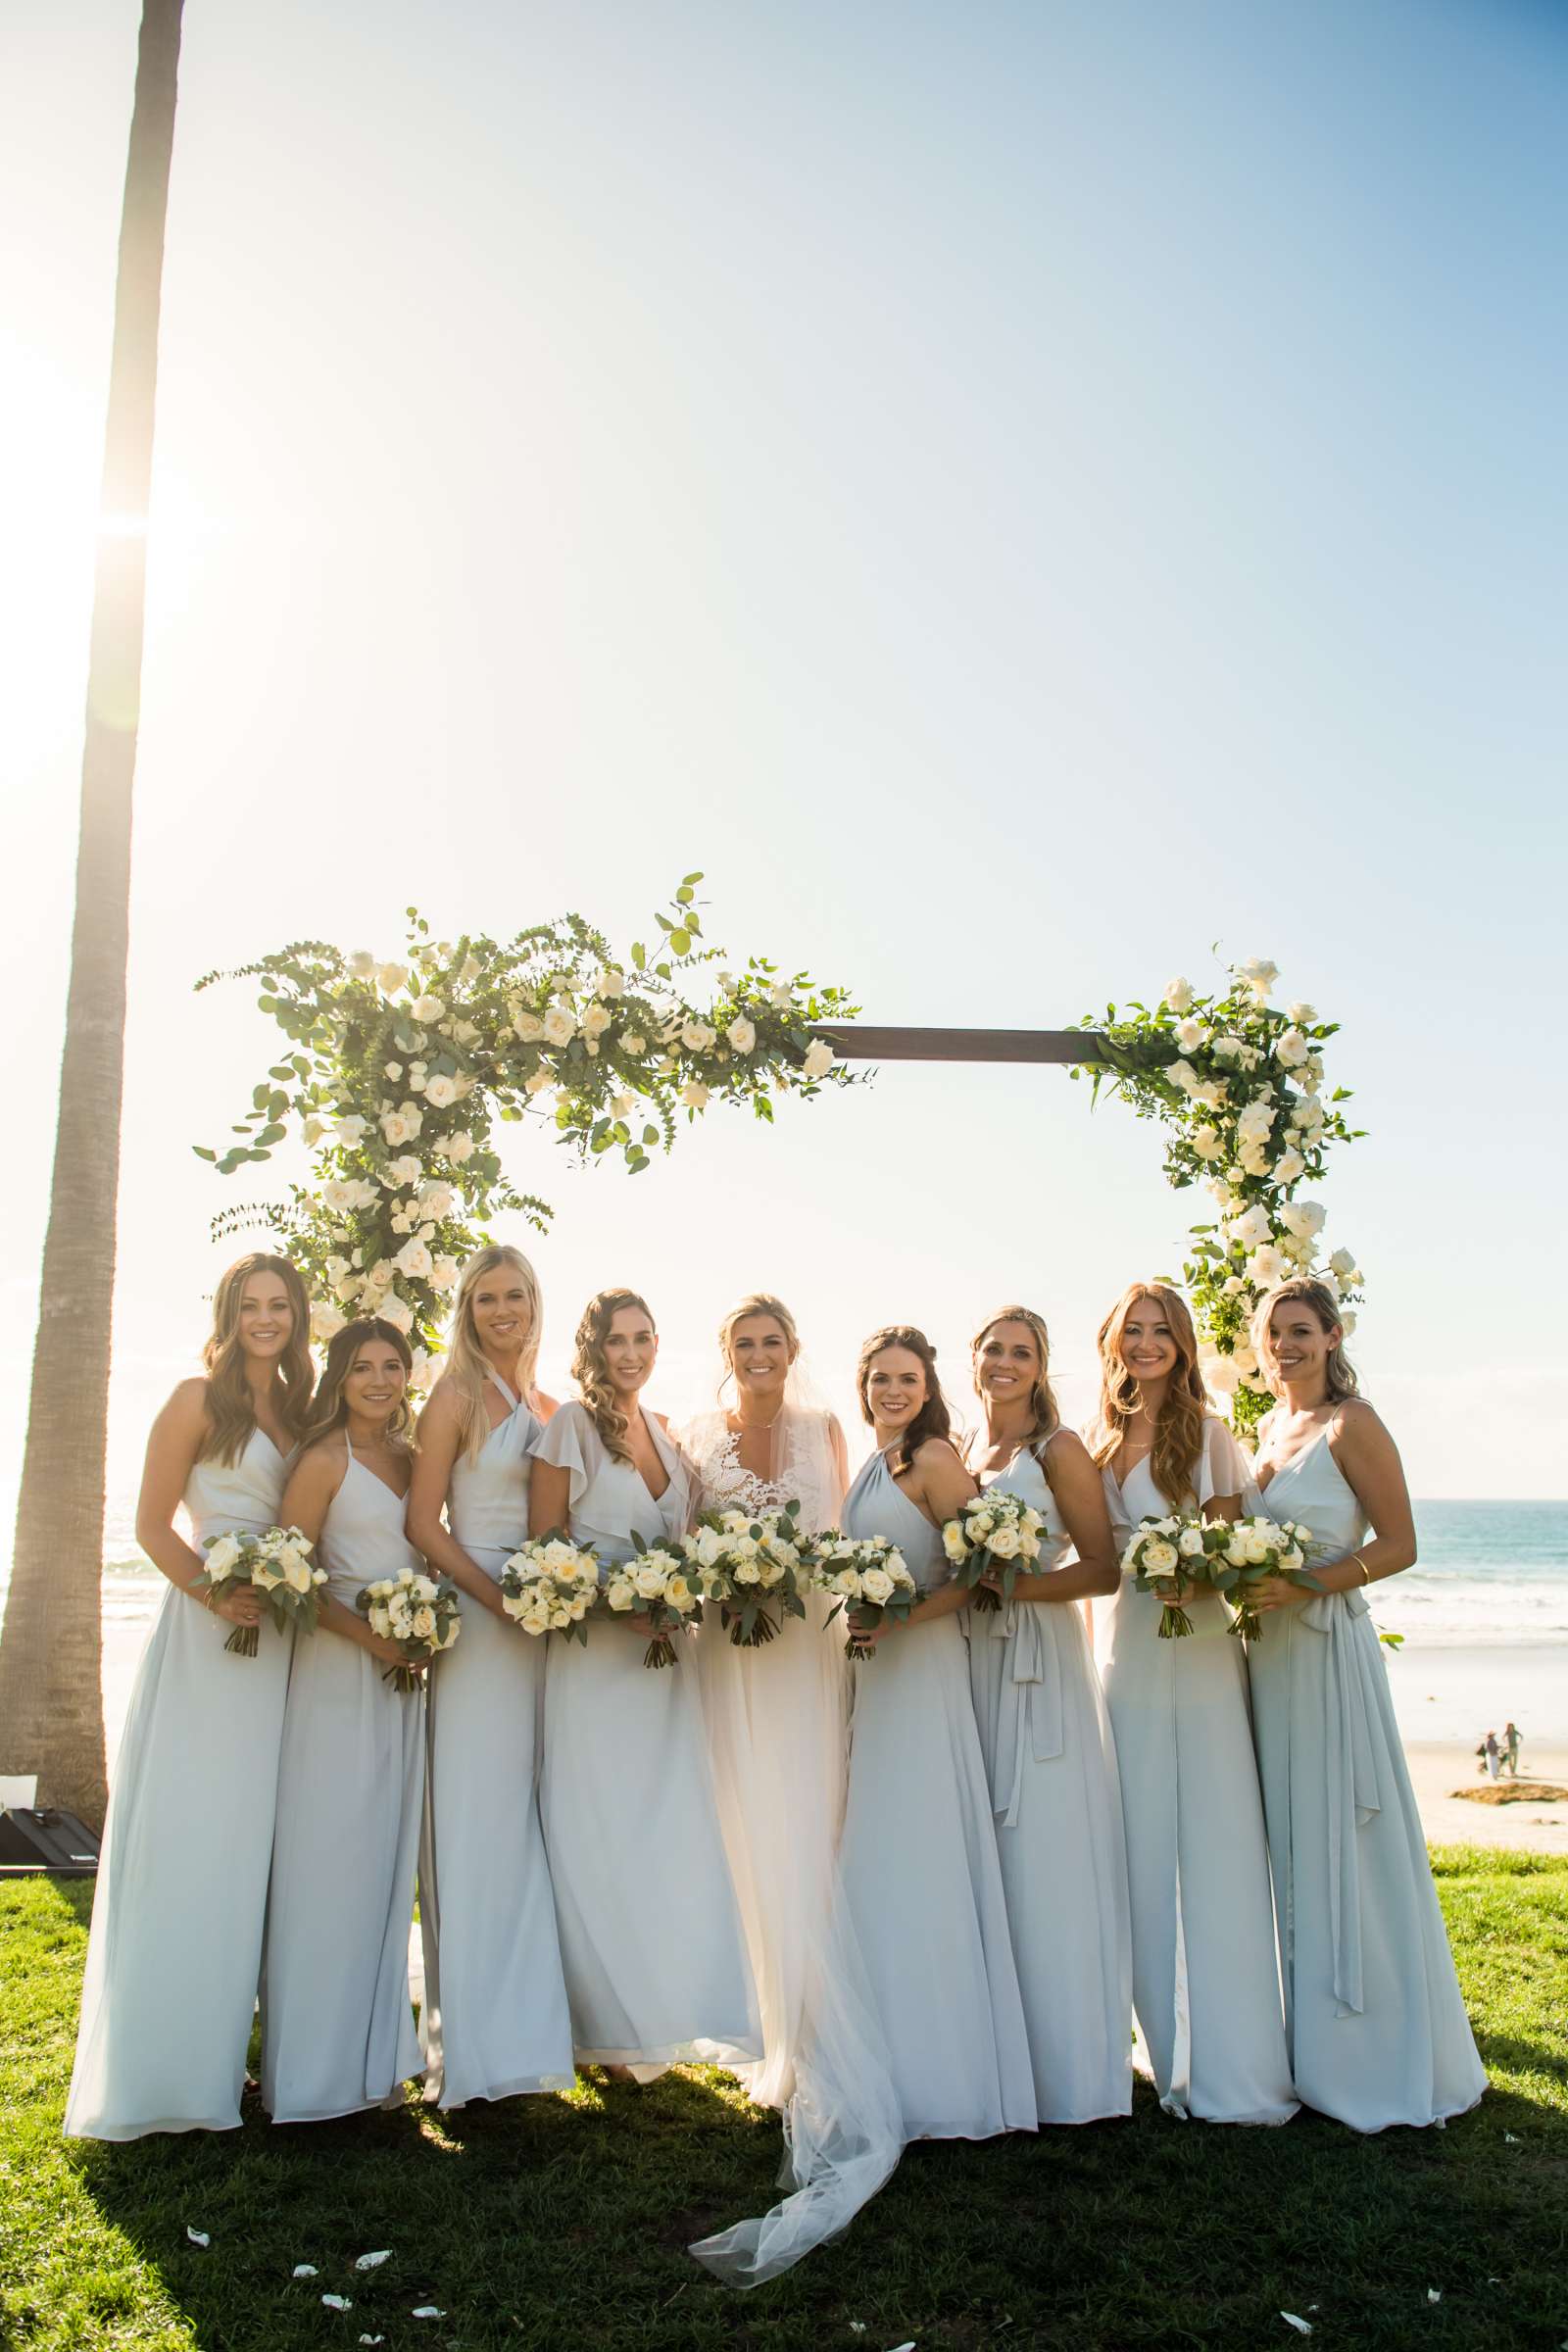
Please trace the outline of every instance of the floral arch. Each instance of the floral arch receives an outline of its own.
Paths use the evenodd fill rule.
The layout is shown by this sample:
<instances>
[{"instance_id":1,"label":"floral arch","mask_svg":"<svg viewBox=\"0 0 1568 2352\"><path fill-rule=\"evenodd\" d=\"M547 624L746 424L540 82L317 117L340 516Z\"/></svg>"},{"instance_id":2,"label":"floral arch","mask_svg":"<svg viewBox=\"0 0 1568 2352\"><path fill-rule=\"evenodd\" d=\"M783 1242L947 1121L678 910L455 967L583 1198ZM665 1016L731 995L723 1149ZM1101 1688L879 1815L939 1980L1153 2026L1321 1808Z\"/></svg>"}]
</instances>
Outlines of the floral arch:
<instances>
[{"instance_id":1,"label":"floral arch","mask_svg":"<svg viewBox=\"0 0 1568 2352\"><path fill-rule=\"evenodd\" d=\"M616 957L605 936L575 913L525 931L505 946L484 935L436 942L414 906L404 957L389 962L318 942L296 943L227 976L261 981L259 1003L287 1039L224 1151L195 1148L224 1175L269 1159L295 1122L313 1159L313 1184L291 1186L285 1202L228 1207L214 1220L215 1235L269 1222L315 1285L318 1340L356 1313L378 1313L409 1334L424 1373L463 1261L500 1211L548 1227L549 1204L514 1189L495 1147L495 1123L539 1119L587 1159L616 1154L634 1175L718 1100L772 1121L775 1098L858 1082L821 1030L854 1040L849 994L754 956L737 972L703 938L693 872L655 919L659 938ZM1311 1270L1348 1302L1362 1280L1348 1250L1319 1263L1324 1210L1299 1193L1322 1175L1329 1147L1353 1135L1341 1108L1346 1089L1324 1098L1324 1046L1337 1027L1300 1003L1281 1011L1269 1002L1277 968L1261 959L1226 968L1226 987L1205 997L1174 980L1153 1008L1138 1003L1084 1022L1084 1056L1072 1068L1163 1125L1166 1181L1211 1194L1213 1215L1191 1227L1182 1276L1204 1347L1204 1373L1245 1432L1266 1407L1247 1331L1256 1298L1287 1273Z\"/></svg>"}]
</instances>

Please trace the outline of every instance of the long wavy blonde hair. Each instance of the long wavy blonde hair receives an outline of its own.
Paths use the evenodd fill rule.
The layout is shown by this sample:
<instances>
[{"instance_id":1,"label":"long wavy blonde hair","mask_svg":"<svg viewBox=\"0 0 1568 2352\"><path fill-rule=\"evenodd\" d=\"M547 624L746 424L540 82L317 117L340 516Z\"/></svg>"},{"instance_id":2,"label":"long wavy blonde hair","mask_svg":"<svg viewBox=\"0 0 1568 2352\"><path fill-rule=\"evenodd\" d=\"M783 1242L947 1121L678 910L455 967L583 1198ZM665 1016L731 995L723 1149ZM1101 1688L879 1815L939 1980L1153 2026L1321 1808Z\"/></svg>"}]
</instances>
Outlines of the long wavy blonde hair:
<instances>
[{"instance_id":1,"label":"long wavy blonde hair","mask_svg":"<svg viewBox=\"0 0 1568 2352\"><path fill-rule=\"evenodd\" d=\"M1033 1449L1060 1426L1060 1412L1049 1378L1050 1345L1046 1320L1035 1311L1017 1303L1003 1306L984 1321L971 1342L971 1364L978 1396L979 1353L987 1337L998 1324L1013 1320L1029 1327L1037 1346L1038 1367L1030 1393L1031 1426L1022 1444Z\"/></svg>"},{"instance_id":2,"label":"long wavy blonde hair","mask_svg":"<svg viewBox=\"0 0 1568 2352\"><path fill-rule=\"evenodd\" d=\"M1322 1282L1304 1275L1289 1278L1268 1292L1254 1309L1250 1329L1251 1342L1271 1393L1277 1396L1281 1393L1268 1376L1265 1347L1272 1311L1282 1301L1295 1298L1310 1307L1325 1334L1340 1326L1342 1311L1339 1301ZM1359 1395L1359 1379L1344 1349L1343 1338L1328 1350L1325 1366L1327 1401L1341 1402Z\"/></svg>"},{"instance_id":3,"label":"long wavy blonde hair","mask_svg":"<svg viewBox=\"0 0 1568 2352\"><path fill-rule=\"evenodd\" d=\"M240 1309L247 1281L257 1274L276 1275L288 1297L293 1319L289 1339L274 1371L280 1418L289 1434L297 1440L307 1423L316 1376L309 1348L310 1300L300 1270L285 1255L252 1251L230 1266L221 1277L215 1292L213 1328L201 1354L207 1377L207 1431L198 1457L229 1466L239 1459L257 1426L240 1335Z\"/></svg>"},{"instance_id":4,"label":"long wavy blonde hair","mask_svg":"<svg viewBox=\"0 0 1568 2352\"><path fill-rule=\"evenodd\" d=\"M318 1444L347 1425L348 1409L342 1387L362 1348L371 1339L390 1344L402 1363L406 1379L412 1374L413 1356L409 1340L393 1324L380 1317L369 1316L348 1322L335 1334L328 1347L321 1379L316 1392L313 1410L301 1436L302 1450ZM387 1435L395 1444L412 1450L414 1426L413 1407L406 1389L402 1400L388 1421Z\"/></svg>"},{"instance_id":5,"label":"long wavy blonde hair","mask_svg":"<svg viewBox=\"0 0 1568 2352\"><path fill-rule=\"evenodd\" d=\"M1159 1307L1179 1353L1155 1426L1150 1464L1156 1489L1175 1509L1196 1498L1196 1475L1202 1453L1203 1422L1210 1406L1199 1365L1197 1336L1187 1304L1172 1288L1157 1282L1136 1282L1125 1291L1103 1322L1098 1336L1102 1380L1099 1412L1090 1452L1101 1468L1112 1468L1125 1441L1127 1425L1142 1407L1142 1393L1121 1352L1124 1328L1134 1305L1147 1298Z\"/></svg>"},{"instance_id":6,"label":"long wavy blonde hair","mask_svg":"<svg viewBox=\"0 0 1568 2352\"><path fill-rule=\"evenodd\" d=\"M626 1443L628 1419L618 1408L605 1349L605 1342L616 1313L630 1306L641 1310L656 1330L651 1309L640 1294L618 1287L598 1293L586 1305L575 1334L571 1373L608 1453L616 1460L629 1461L633 1458Z\"/></svg>"},{"instance_id":7,"label":"long wavy blonde hair","mask_svg":"<svg viewBox=\"0 0 1568 2352\"><path fill-rule=\"evenodd\" d=\"M542 1331L542 1292L531 1262L513 1245L491 1245L473 1253L461 1268L447 1364L442 1379L451 1384L459 1414L460 1449L470 1463L476 1462L491 1432L486 1402L492 1370L478 1339L472 1312L472 1293L481 1279L505 1266L516 1270L523 1279L528 1326L517 1364L518 1395L527 1403L534 1389Z\"/></svg>"}]
</instances>

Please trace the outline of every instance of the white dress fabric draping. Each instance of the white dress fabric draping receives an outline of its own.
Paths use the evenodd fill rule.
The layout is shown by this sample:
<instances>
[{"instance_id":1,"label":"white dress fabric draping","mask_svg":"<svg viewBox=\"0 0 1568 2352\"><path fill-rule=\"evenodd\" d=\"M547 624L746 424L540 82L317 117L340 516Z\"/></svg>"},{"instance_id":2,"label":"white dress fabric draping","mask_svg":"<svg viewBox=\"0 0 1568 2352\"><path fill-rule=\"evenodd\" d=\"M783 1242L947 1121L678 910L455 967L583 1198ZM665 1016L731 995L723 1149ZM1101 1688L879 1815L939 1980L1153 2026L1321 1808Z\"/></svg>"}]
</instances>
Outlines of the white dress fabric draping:
<instances>
[{"instance_id":1,"label":"white dress fabric draping","mask_svg":"<svg viewBox=\"0 0 1568 2352\"><path fill-rule=\"evenodd\" d=\"M822 1638L829 1606L824 1594L808 1594L806 1619L784 1619L777 1639L758 1648L737 1646L712 1609L694 1642L720 1821L758 1994L763 2041L763 2060L741 2076L756 2102L783 2108L792 2092L808 1984L826 1936L844 1804L849 1689L843 1642ZM835 1524L843 1496L828 1416L784 1405L774 1423L770 1476L760 1480L739 1460L739 1441L722 1412L706 1416L681 1434L681 1446L692 1466L697 1510L739 1509L758 1515L797 1502L801 1530L813 1535Z\"/></svg>"},{"instance_id":2,"label":"white dress fabric draping","mask_svg":"<svg viewBox=\"0 0 1568 2352\"><path fill-rule=\"evenodd\" d=\"M74 2066L64 2125L66 2135L126 2141L148 2132L236 2129L259 1982L292 1637L264 1620L254 1658L224 1650L232 1625L170 1583L136 1678L111 1793L97 1879ZM193 1467L183 1497L195 1544L226 1531L262 1532L276 1523L289 1465L259 1427L231 1466L204 1460Z\"/></svg>"},{"instance_id":3,"label":"white dress fabric draping","mask_svg":"<svg viewBox=\"0 0 1568 2352\"><path fill-rule=\"evenodd\" d=\"M761 2049L756 1995L719 1825L703 1723L695 1658L678 1639L676 1664L656 1670L644 1666L645 1637L596 1616L585 1644L548 1637L542 1809L576 2055L581 2064L622 2064L647 2080L674 2061L755 2061ZM569 1473L569 1534L611 1567L634 1556L634 1534L650 1544L678 1540L688 1526L689 1469L653 1415L646 1422L669 1482L656 1499L633 1463L610 1455L585 1405L563 1405L533 1444L533 1457Z\"/></svg>"},{"instance_id":4,"label":"white dress fabric draping","mask_svg":"<svg viewBox=\"0 0 1568 2352\"><path fill-rule=\"evenodd\" d=\"M844 1888L890 2058L905 2137L987 2137L1008 2129L1033 2130L1037 2120L1029 2043L1011 1945L991 1798L971 1693L965 1641L956 1614L890 1633L855 1675L848 1799L840 1862ZM886 1536L898 1545L918 1585L933 1591L949 1574L938 1532L901 1490L879 1450L864 1464L846 1496L842 1524L856 1537Z\"/></svg>"},{"instance_id":5,"label":"white dress fabric draping","mask_svg":"<svg viewBox=\"0 0 1568 2352\"><path fill-rule=\"evenodd\" d=\"M1131 1895L1134 2004L1161 2105L1174 2115L1234 2124L1282 2125L1297 2111L1287 2054L1267 1847L1250 1728L1244 1644L1230 1635L1231 1611L1217 1598L1190 1602L1191 1637L1159 1640L1160 1601L1124 1575L1114 1595L1095 1603L1098 1656L1115 1740L1122 1793ZM1251 1473L1226 1424L1206 1416L1194 1501L1201 1509L1216 1495L1241 1494ZM1123 1547L1142 1521L1171 1512L1146 1458L1131 1470L1123 1489L1107 1468L1103 1486L1118 1544Z\"/></svg>"},{"instance_id":6,"label":"white dress fabric draping","mask_svg":"<svg viewBox=\"0 0 1568 2352\"><path fill-rule=\"evenodd\" d=\"M1459 1989L1396 1724L1382 1653L1363 1589L1354 1589L1267 1614L1248 1659L1284 1964L1287 2026L1296 2083L1302 2101L1363 2132L1440 2122L1476 2104L1487 2083ZM1358 1498L1333 1457L1329 1425L1262 1490L1251 1488L1248 1506L1310 1530L1309 1564L1330 1565L1365 1543L1369 1527Z\"/></svg>"},{"instance_id":7,"label":"white dress fabric draping","mask_svg":"<svg viewBox=\"0 0 1568 2352\"><path fill-rule=\"evenodd\" d=\"M575 2078L569 2022L538 1798L545 1643L471 1601L464 1604L462 1636L429 1671L426 1706L426 1792L419 1865L419 1904L425 1993L422 2017L427 2101L451 2110L469 2101L572 2087ZM529 1448L541 1424L492 1370L511 1413L491 1429L476 1462L462 1454L454 1466L448 1508L450 1531L467 1555L494 1583L528 1532Z\"/></svg>"},{"instance_id":8,"label":"white dress fabric draping","mask_svg":"<svg viewBox=\"0 0 1568 2352\"><path fill-rule=\"evenodd\" d=\"M421 2062L409 1986L409 1947L424 1778L423 1694L399 1692L379 1660L344 1637L321 1628L296 1642L288 1690L264 1964L263 2102L276 2123L323 2120L401 2100L403 2083L419 2073ZM352 1610L365 1584L424 1565L404 1535L406 1501L351 1453L318 1538L318 1557L328 1573L327 1592Z\"/></svg>"},{"instance_id":9,"label":"white dress fabric draping","mask_svg":"<svg viewBox=\"0 0 1568 2352\"><path fill-rule=\"evenodd\" d=\"M1130 2112L1132 1985L1127 1868L1115 1750L1080 1610L1074 1604L1014 1600L1001 1610L967 1612L971 1687L991 1788L1010 1934L1027 2025L1038 2114L1041 2124L1077 2124ZM1031 1573L1048 1574L1059 1566L1072 1544L1041 1459L1027 1447L985 1486L1016 1495L1044 1518L1047 1530Z\"/></svg>"}]
</instances>

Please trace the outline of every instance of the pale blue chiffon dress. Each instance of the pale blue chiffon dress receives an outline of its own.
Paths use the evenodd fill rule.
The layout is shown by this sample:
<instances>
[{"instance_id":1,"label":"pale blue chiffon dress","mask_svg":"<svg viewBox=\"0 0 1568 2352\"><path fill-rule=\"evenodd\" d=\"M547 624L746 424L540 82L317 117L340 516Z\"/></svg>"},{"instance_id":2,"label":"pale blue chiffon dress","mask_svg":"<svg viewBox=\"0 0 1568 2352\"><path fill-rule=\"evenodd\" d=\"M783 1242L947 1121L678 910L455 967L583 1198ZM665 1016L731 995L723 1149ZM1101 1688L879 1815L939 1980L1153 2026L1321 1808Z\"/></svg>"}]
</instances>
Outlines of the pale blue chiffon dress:
<instances>
[{"instance_id":1,"label":"pale blue chiffon dress","mask_svg":"<svg viewBox=\"0 0 1568 2352\"><path fill-rule=\"evenodd\" d=\"M425 1818L419 1864L419 1903L425 1996L421 2019L428 2102L453 2109L468 2101L570 2087L575 2080L568 2016L537 1794L545 1643L469 1600L457 1645L433 1664L428 1677ZM527 1537L529 1449L541 1424L493 1370L490 1376L511 1409L489 1432L477 1461L459 1455L452 1477L447 1515L452 1534L474 1564L497 1584L507 1560Z\"/></svg>"},{"instance_id":2,"label":"pale blue chiffon dress","mask_svg":"<svg viewBox=\"0 0 1568 2352\"><path fill-rule=\"evenodd\" d=\"M1129 2113L1131 2104L1131 1956L1126 1857L1114 1744L1080 1610L1073 1603L1014 1600L1001 1610L966 1612L971 1688L992 1795L1009 1929L1027 2025L1039 2122L1074 2124ZM1015 1494L1046 1521L1041 1552L1027 1573L1045 1575L1059 1567L1072 1544L1040 1457L1027 1447L986 1484L987 1491Z\"/></svg>"},{"instance_id":3,"label":"pale blue chiffon dress","mask_svg":"<svg viewBox=\"0 0 1568 2352\"><path fill-rule=\"evenodd\" d=\"M1263 1809L1252 1743L1244 1644L1230 1634L1231 1610L1217 1597L1190 1601L1191 1636L1160 1640L1161 1601L1124 1575L1114 1595L1094 1601L1097 1651L1116 1743L1125 1823L1131 1898L1134 2003L1157 2093L1166 2112L1218 2123L1279 2125L1296 2113L1287 2049ZM1107 1468L1103 1486L1119 1548L1145 1520L1172 1513L1146 1457L1131 1469L1122 1488ZM1206 1417L1193 1503L1243 1493L1250 1469L1225 1423Z\"/></svg>"},{"instance_id":4,"label":"pale blue chiffon dress","mask_svg":"<svg viewBox=\"0 0 1568 2352\"><path fill-rule=\"evenodd\" d=\"M403 2083L421 2070L408 1969L424 1771L423 1694L399 1692L381 1661L346 1638L322 1628L296 1642L287 1698L264 1966L263 2102L276 2123L317 2121L401 2100ZM404 1534L406 1502L352 1453L322 1527L317 1556L328 1573L327 1592L351 1610L364 1585L424 1564Z\"/></svg>"},{"instance_id":5,"label":"pale blue chiffon dress","mask_svg":"<svg viewBox=\"0 0 1568 2352\"><path fill-rule=\"evenodd\" d=\"M623 2064L645 2077L681 2060L754 2061L762 2054L758 2003L721 1831L702 1714L696 1645L677 1637L677 1663L660 1670L645 1667L646 1637L595 1616L585 1644L548 1637L542 1806L577 2058L581 2064ZM609 1567L632 1558L634 1533L650 1545L679 1540L689 1520L690 1473L682 1457L651 1414L646 1424L669 1480L657 1499L633 1463L610 1455L585 1405L564 1404L533 1443L534 1458L568 1472L570 1535Z\"/></svg>"},{"instance_id":6,"label":"pale blue chiffon dress","mask_svg":"<svg viewBox=\"0 0 1568 2352\"><path fill-rule=\"evenodd\" d=\"M1250 1678L1284 1962L1287 2026L1297 2087L1304 2103L1362 2132L1438 2123L1476 2104L1487 2082L1459 1989L1366 1592L1359 1588L1264 1614L1262 1636L1249 1646ZM1370 1531L1359 1500L1333 1457L1329 1424L1295 1459L1248 1496L1249 1506L1311 1531L1310 1564L1330 1564L1363 1545Z\"/></svg>"},{"instance_id":7,"label":"pale blue chiffon dress","mask_svg":"<svg viewBox=\"0 0 1568 2352\"><path fill-rule=\"evenodd\" d=\"M1010 2129L1035 2129L1037 2110L1029 2042L1010 1936L992 1801L970 1685L967 1647L957 1614L889 1632L870 1660L856 1667L848 1793L841 1856L842 1882L889 2054L906 2137L987 2137ZM885 1536L897 1545L922 1591L932 1592L950 1575L938 1531L900 1488L878 1450L857 1476L844 1502L843 1529L857 1537Z\"/></svg>"},{"instance_id":8,"label":"pale blue chiffon dress","mask_svg":"<svg viewBox=\"0 0 1568 2352\"><path fill-rule=\"evenodd\" d=\"M114 1778L97 1879L74 2066L64 2125L65 2134L124 2141L149 2132L236 2129L259 1981L292 1637L263 1620L254 1658L224 1650L233 1626L170 1582L137 1675ZM276 1523L289 1464L259 1427L231 1466L208 1459L193 1466L184 1494L194 1547L221 1532L262 1532Z\"/></svg>"}]
</instances>

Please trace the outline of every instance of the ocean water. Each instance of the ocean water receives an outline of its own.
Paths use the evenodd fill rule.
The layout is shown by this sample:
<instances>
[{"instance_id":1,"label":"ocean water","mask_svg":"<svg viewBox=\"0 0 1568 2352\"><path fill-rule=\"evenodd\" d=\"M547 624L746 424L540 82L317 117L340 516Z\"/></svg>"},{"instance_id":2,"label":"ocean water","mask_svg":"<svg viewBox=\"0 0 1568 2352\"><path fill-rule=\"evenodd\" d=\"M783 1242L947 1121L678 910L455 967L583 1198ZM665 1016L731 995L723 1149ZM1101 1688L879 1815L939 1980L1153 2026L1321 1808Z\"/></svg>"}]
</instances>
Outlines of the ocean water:
<instances>
[{"instance_id":1,"label":"ocean water","mask_svg":"<svg viewBox=\"0 0 1568 2352\"><path fill-rule=\"evenodd\" d=\"M1416 1503L1419 1559L1416 1567L1376 1590L1373 1611L1381 1631L1400 1634L1410 1646L1465 1648L1568 1644L1568 1503L1443 1500ZM137 1551L128 1508L112 1509L106 1533L104 1615L106 1625L149 1622L165 1582Z\"/></svg>"}]
</instances>

